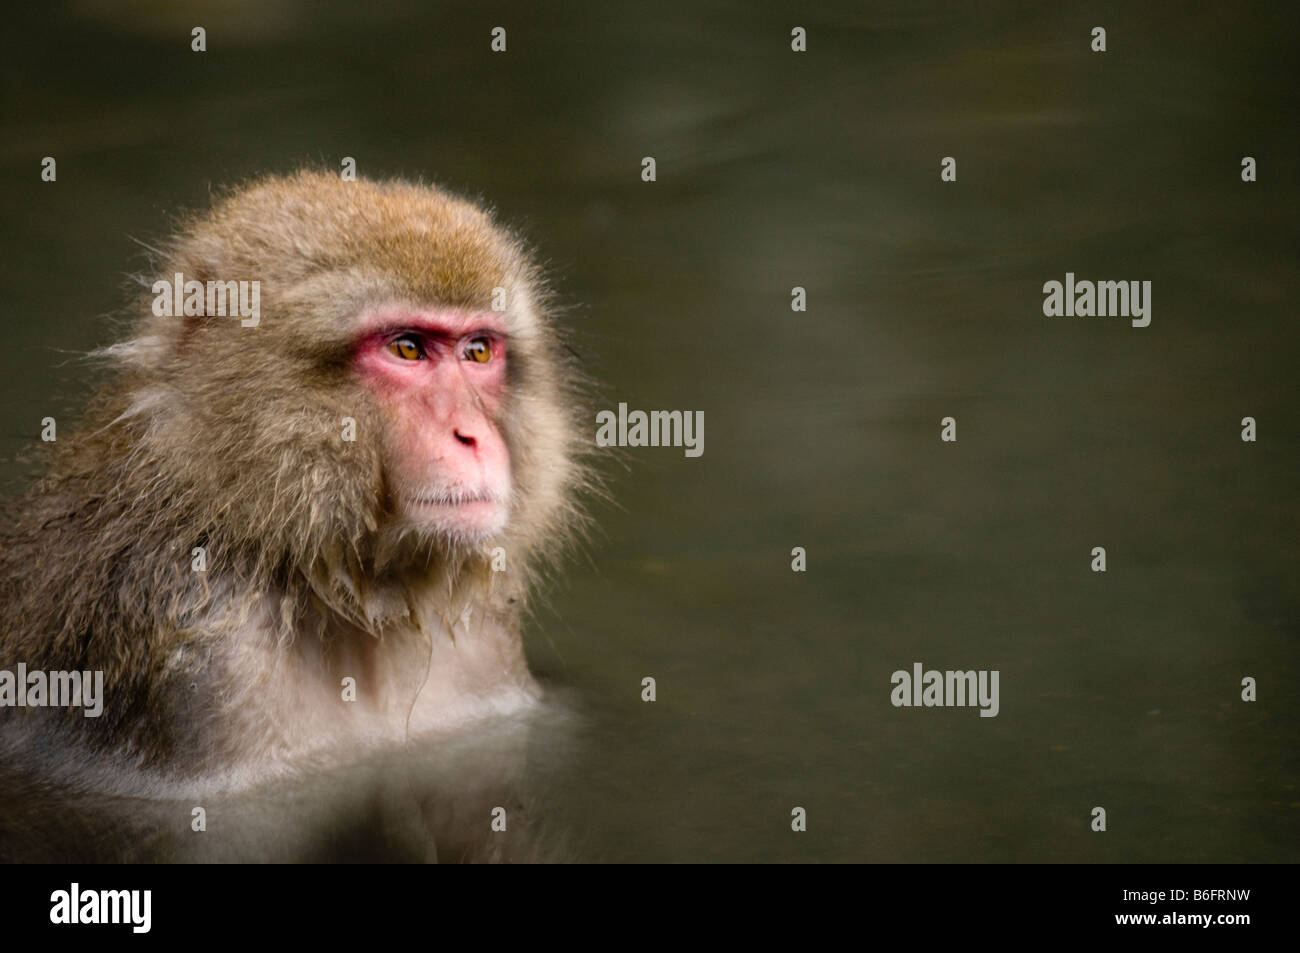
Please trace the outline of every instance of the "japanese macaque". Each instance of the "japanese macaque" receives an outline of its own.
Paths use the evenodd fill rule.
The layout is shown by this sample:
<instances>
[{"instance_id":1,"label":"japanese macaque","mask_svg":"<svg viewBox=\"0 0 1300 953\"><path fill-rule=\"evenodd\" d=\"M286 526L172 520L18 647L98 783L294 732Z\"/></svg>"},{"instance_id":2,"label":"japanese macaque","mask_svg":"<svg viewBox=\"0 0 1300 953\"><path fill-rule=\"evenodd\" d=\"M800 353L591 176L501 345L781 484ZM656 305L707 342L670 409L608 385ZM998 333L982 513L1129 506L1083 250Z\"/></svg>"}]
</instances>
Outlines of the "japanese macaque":
<instances>
[{"instance_id":1,"label":"japanese macaque","mask_svg":"<svg viewBox=\"0 0 1300 953\"><path fill-rule=\"evenodd\" d=\"M528 591L584 521L575 494L587 485L577 375L549 318L546 291L522 244L474 205L429 186L305 173L261 180L220 197L162 248L131 336L103 352L116 368L77 430L59 428L46 476L11 508L0 541L0 669L103 673L102 715L91 718L82 708L0 707L0 733L7 757L94 788L158 794L244 787L533 705L540 693L523 656L519 625ZM257 314L233 313L237 282L255 282ZM229 288L230 308L213 307L212 287Z\"/></svg>"}]
</instances>

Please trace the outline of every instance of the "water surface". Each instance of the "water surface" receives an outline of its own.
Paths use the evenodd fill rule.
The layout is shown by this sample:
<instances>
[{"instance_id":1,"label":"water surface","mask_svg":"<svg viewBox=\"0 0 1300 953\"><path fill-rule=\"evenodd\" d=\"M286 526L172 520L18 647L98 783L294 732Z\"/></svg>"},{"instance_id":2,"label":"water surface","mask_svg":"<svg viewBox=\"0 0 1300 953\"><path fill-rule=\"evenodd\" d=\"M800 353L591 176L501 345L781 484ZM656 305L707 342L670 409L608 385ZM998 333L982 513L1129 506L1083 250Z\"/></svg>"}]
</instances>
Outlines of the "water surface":
<instances>
[{"instance_id":1,"label":"water surface","mask_svg":"<svg viewBox=\"0 0 1300 953\"><path fill-rule=\"evenodd\" d=\"M364 174L423 176L488 200L540 248L607 406L705 411L705 454L639 449L607 468L617 505L594 506L601 531L528 625L533 663L581 714L533 729L514 757L555 857L625 861L1295 861L1300 855L1297 528L1296 99L1292 7L1152 5L821 3L811 10L719 2L646 4L642 7L248 2L194 16L149 3L129 15L96 1L30 11L5 56L0 387L6 488L23 484L17 456L47 415L78 404L90 383L76 355L111 340L125 280L176 209L203 205L211 185L353 155ZM377 771L320 780L335 815L307 814L301 839L266 849L278 857L427 859L420 806L440 775ZM939 669L999 669L1001 713L891 707L890 673L918 661ZM1041 286L1066 275L1153 282L1152 323L1043 316ZM231 841L197 859L227 859L260 847ZM508 27L508 53L489 54L489 28ZM38 181L42 155L58 157L58 185ZM189 52L188 30L206 24L209 52ZM807 27L809 52L790 53L789 29ZM1259 160L1259 182L1240 182L1241 156ZM1094 25L1108 28L1108 53L1088 50ZM941 157L958 159L958 182L939 182ZM658 182L640 182L640 159L657 157ZM1259 702L1240 701L1242 677L1258 678ZM791 287L807 288L808 312L790 311ZM1108 833L1089 831L1091 809L1108 810ZM1107 573L1089 571L1093 546L1107 548ZM808 810L807 833L789 830L794 806ZM945 416L957 419L957 443L938 440ZM1258 420L1258 442L1239 438L1245 415ZM808 551L807 573L790 571L794 546ZM641 702L643 677L657 679L658 701Z\"/></svg>"}]
</instances>

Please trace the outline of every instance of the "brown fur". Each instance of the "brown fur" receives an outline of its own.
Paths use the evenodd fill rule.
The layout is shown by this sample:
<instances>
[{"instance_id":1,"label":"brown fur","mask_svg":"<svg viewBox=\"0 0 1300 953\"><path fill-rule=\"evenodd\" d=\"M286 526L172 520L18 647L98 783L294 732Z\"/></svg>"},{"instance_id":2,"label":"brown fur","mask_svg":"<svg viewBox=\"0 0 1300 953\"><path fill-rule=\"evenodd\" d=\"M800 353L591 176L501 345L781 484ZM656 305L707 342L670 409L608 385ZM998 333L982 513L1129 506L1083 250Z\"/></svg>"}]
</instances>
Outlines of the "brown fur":
<instances>
[{"instance_id":1,"label":"brown fur","mask_svg":"<svg viewBox=\"0 0 1300 953\"><path fill-rule=\"evenodd\" d=\"M105 351L117 368L78 430L60 432L46 477L11 507L0 546L0 667L104 671L105 709L100 719L85 719L75 708L60 716L92 748L169 775L226 765L254 744L238 737L228 710L242 690L224 660L229 627L211 621L227 605L232 628L260 615L285 653L306 640L369 640L377 646L449 637L466 606L513 629L531 581L556 555L581 520L572 495L584 482L572 370L547 315L548 301L522 244L475 206L432 187L404 182L341 181L334 174L303 173L263 179L219 197L210 211L187 221L156 264L157 279L261 281L261 325L244 328L237 317L155 317L145 294L130 340ZM491 573L485 553L389 533L384 454L376 406L348 371L356 314L378 300L488 310L495 286L508 289L509 399L499 424L510 449L517 505L502 539L510 571ZM191 571L191 549L206 546L208 572ZM357 441L340 440L343 417L357 420ZM0 714L8 729L32 713L13 708ZM42 733L41 747L58 748L64 736Z\"/></svg>"}]
</instances>

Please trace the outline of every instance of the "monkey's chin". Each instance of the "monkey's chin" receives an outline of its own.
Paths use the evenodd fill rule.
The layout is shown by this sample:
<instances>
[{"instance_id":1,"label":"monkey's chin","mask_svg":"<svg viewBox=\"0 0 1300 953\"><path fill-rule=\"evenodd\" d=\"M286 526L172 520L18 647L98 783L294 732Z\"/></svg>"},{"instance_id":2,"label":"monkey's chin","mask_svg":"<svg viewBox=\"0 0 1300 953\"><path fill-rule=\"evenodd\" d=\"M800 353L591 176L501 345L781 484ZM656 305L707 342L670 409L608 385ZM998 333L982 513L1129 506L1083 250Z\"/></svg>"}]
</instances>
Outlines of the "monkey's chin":
<instances>
[{"instance_id":1,"label":"monkey's chin","mask_svg":"<svg viewBox=\"0 0 1300 953\"><path fill-rule=\"evenodd\" d=\"M459 502L447 502L428 500L409 500L407 506L407 518L418 529L435 534L443 539L460 544L473 544L482 542L499 533L505 528L509 517L509 507L507 503L493 499Z\"/></svg>"}]
</instances>

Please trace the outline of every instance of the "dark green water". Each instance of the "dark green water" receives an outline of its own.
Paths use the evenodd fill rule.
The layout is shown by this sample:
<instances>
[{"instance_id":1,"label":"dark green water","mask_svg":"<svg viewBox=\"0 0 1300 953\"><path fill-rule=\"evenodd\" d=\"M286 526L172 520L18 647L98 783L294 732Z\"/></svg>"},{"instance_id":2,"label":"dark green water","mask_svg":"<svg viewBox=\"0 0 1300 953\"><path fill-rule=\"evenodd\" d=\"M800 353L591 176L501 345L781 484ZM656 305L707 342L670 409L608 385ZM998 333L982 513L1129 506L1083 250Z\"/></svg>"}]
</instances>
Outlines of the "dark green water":
<instances>
[{"instance_id":1,"label":"dark green water","mask_svg":"<svg viewBox=\"0 0 1300 953\"><path fill-rule=\"evenodd\" d=\"M705 454L634 448L607 470L618 506L595 506L601 533L555 588L527 633L536 667L577 701L582 729L538 732L529 747L529 768L545 779L542 816L567 856L590 860L1293 861L1300 859L1300 626L1297 359L1297 13L1288 5L968 4L642 4L348 6L247 0L190 15L159 1L127 15L96 1L31 12L7 34L4 76L0 390L6 487L22 485L15 455L37 436L40 417L78 404L89 383L74 355L110 341L125 278L176 209L204 205L210 185L353 155L363 175L420 175L485 198L541 248L607 405L705 411ZM890 674L919 661L932 668L1000 670L1000 713L890 705ZM1042 315L1044 281L1078 278L1152 281L1152 321ZM42 156L58 157L58 184L38 180ZM808 28L808 53L789 51L791 26ZM208 28L208 53L189 52L193 25ZM508 28L507 53L488 52L494 25ZM1090 52L1089 30L1107 28L1108 52ZM641 157L657 158L658 182L640 181ZM942 157L957 158L957 182L939 182ZM956 418L958 442L940 442L940 419ZM1258 160L1258 182L1241 182L1241 157ZM807 808L808 832L790 831L792 807ZM658 680L658 702L639 700L644 676ZM807 572L790 571L792 547L807 548ZM1093 807L1107 808L1108 831L1089 830ZM1090 571L1092 547L1106 547L1107 572ZM807 312L790 311L794 285L807 288ZM1242 417L1258 420L1258 441L1240 440ZM1258 702L1240 700L1246 676L1258 679Z\"/></svg>"}]
</instances>

